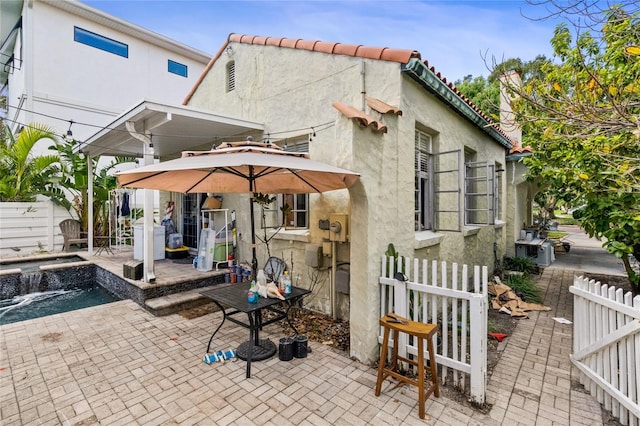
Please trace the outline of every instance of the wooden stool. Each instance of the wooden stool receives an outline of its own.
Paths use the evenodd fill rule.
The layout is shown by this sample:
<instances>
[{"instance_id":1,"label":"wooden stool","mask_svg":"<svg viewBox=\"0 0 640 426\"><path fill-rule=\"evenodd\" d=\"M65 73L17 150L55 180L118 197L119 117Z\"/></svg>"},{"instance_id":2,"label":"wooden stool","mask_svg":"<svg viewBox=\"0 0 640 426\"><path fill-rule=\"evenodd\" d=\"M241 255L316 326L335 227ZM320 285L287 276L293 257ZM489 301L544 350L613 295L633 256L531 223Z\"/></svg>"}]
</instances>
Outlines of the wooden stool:
<instances>
[{"instance_id":1,"label":"wooden stool","mask_svg":"<svg viewBox=\"0 0 640 426\"><path fill-rule=\"evenodd\" d=\"M384 336L381 351L375 393L376 397L380 395L382 382L386 377L391 376L403 383L417 386L419 395L419 415L420 419L425 419L425 401L432 393L439 398L439 388L433 340L433 336L437 333L439 327L435 324L428 324L417 322L389 313L380 319L379 323L384 329ZM418 357L417 362L398 355L398 344L400 332L413 336L417 339ZM418 379L414 380L399 373L398 361L404 361L418 368ZM425 388L424 354L424 342L426 338L429 354L429 361L432 378ZM390 367L386 368L386 361L390 330L394 331L394 338L393 353Z\"/></svg>"}]
</instances>

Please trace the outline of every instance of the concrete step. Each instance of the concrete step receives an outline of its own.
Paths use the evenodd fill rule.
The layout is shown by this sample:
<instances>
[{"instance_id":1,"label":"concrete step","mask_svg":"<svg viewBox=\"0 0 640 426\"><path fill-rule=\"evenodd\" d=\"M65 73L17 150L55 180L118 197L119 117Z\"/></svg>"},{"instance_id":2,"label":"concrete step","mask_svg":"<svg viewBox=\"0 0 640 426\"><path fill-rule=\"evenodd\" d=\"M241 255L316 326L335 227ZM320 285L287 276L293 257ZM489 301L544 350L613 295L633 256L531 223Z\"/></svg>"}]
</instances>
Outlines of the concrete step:
<instances>
[{"instance_id":1,"label":"concrete step","mask_svg":"<svg viewBox=\"0 0 640 426\"><path fill-rule=\"evenodd\" d=\"M145 308L156 316L166 316L183 310L192 308L209 303L210 299L206 298L199 293L201 292L218 286L209 286L163 296L145 300Z\"/></svg>"}]
</instances>

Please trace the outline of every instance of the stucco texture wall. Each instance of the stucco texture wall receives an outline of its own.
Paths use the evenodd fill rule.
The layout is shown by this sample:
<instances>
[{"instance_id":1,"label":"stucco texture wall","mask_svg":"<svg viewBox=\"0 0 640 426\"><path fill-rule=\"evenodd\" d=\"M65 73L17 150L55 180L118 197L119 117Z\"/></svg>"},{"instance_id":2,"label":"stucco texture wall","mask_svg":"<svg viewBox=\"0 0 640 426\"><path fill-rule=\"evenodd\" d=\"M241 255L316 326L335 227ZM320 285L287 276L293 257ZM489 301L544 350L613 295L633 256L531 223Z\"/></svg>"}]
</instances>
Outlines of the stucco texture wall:
<instances>
[{"instance_id":1,"label":"stucco texture wall","mask_svg":"<svg viewBox=\"0 0 640 426\"><path fill-rule=\"evenodd\" d=\"M471 146L487 159L504 161L504 149L421 88L401 75L401 64L290 49L232 43L232 55L222 54L191 99L189 106L222 112L266 124L264 137L276 142L309 134L312 128L321 128L308 146L311 158L358 172L362 176L351 189L310 195L310 229L306 232L281 231L270 243L271 254L293 264L293 277L301 276L301 286L312 286L312 274L320 275L308 304L327 313L330 306L328 271L325 267L318 271L304 266L305 246L309 243L319 244L328 239L329 233L318 228L318 219L328 219L331 213L349 213L349 243L337 243L337 262L350 266L350 296L338 296L338 314L349 316L351 331L351 355L366 363L378 358L379 283L380 261L390 242L405 256L419 256L470 264L493 265L493 242L504 237L502 230L487 226L466 237L460 232L443 233L441 244L416 250L416 234L414 229L414 132L418 124L437 132L442 150ZM359 108L363 106L362 93L401 108L403 115L380 114L366 107L364 111L387 126L387 133L377 133L346 118L330 105L336 101ZM225 208L237 208L243 256L248 253L249 217L244 205L230 206L225 196ZM235 90L226 91L226 72L228 61L235 61ZM265 245L258 245L258 258L261 265L266 260Z\"/></svg>"}]
</instances>

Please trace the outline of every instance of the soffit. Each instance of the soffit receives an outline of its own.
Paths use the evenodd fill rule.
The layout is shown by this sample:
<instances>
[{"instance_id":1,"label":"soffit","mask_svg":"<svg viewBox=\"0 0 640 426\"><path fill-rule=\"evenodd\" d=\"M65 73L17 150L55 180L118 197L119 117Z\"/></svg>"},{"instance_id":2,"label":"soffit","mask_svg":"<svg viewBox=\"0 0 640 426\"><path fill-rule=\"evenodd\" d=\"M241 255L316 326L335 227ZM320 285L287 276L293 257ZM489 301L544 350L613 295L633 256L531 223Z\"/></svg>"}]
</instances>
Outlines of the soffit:
<instances>
[{"instance_id":1,"label":"soffit","mask_svg":"<svg viewBox=\"0 0 640 426\"><path fill-rule=\"evenodd\" d=\"M264 128L263 124L183 106L173 106L147 101L143 101L120 116L101 130L78 145L76 151L88 152L91 156L103 155L112 156L130 156L141 157L143 153L143 142L127 132L126 122L133 122L136 132L141 136L149 133L154 147L154 155L162 159L178 157L182 151L200 149L228 140L236 140L250 135L257 139L261 138Z\"/></svg>"}]
</instances>

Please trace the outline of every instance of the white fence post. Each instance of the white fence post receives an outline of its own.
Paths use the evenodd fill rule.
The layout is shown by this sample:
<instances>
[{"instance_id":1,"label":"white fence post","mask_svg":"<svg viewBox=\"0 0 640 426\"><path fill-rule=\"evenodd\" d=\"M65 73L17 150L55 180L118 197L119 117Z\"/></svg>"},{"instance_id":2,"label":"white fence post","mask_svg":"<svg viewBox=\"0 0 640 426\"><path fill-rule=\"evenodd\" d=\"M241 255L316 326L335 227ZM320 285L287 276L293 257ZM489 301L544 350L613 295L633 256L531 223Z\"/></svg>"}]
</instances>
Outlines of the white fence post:
<instances>
[{"instance_id":1,"label":"white fence post","mask_svg":"<svg viewBox=\"0 0 640 426\"><path fill-rule=\"evenodd\" d=\"M580 380L584 387L622 423L634 426L640 424L640 372L637 367L640 363L640 295L633 298L630 292L623 295L623 291L583 277L575 277L570 291L574 296L574 338L573 353L570 357L571 361L581 371Z\"/></svg>"},{"instance_id":2,"label":"white fence post","mask_svg":"<svg viewBox=\"0 0 640 426\"><path fill-rule=\"evenodd\" d=\"M474 274L474 289L468 290L468 265L462 265L461 271L457 264L452 264L450 272L446 262L431 261L431 269L427 260L405 259L405 273L408 279L406 282L397 280L393 276L393 265L397 265L397 270L401 270L402 263L387 258L383 255L380 280L381 302L380 312L382 316L392 309L398 314L419 322L438 324L439 328L439 342L435 339L436 357L439 367L441 381L446 382L448 369L453 369L454 384L464 388L467 375L470 379L470 397L473 402L480 404L485 403L486 387L486 379L487 309L488 270L486 266L473 268ZM409 341L406 335L400 334L398 349L401 356L417 356L417 343ZM377 340L382 341L381 329Z\"/></svg>"}]
</instances>

